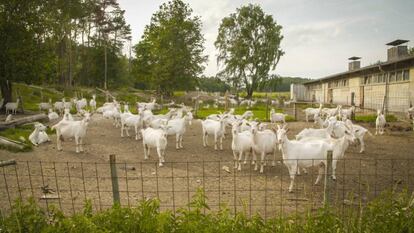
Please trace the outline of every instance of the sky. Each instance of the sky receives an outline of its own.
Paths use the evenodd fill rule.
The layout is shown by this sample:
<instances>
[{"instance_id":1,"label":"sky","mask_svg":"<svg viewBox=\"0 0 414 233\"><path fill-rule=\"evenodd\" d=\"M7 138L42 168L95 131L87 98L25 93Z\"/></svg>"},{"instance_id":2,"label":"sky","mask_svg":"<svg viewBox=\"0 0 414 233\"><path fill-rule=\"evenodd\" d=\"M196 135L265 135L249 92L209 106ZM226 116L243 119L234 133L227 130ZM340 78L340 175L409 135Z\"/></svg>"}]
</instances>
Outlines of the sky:
<instances>
[{"instance_id":1,"label":"sky","mask_svg":"<svg viewBox=\"0 0 414 233\"><path fill-rule=\"evenodd\" d=\"M203 24L202 32L206 40L205 45L205 53L209 58L204 74L208 76L214 76L218 71L216 60L217 52L214 45L221 19L236 11L238 7L251 3L260 5L266 14L270 14L283 28L282 33L284 38L280 46L285 52L273 73L283 76L289 76L309 78L319 78L348 70L348 57L355 56L362 57L361 66L369 65L378 61L386 61L386 44L396 39L409 39L408 47L414 47L414 0L260 0L252 0L248 1L238 0L182 0L190 5L196 15L200 16ZM161 4L168 1L154 0L119 0L122 9L126 10L125 14L126 20L131 26L132 32L132 44L136 44L140 39L143 33L145 25L149 24L152 14L156 12Z\"/></svg>"}]
</instances>

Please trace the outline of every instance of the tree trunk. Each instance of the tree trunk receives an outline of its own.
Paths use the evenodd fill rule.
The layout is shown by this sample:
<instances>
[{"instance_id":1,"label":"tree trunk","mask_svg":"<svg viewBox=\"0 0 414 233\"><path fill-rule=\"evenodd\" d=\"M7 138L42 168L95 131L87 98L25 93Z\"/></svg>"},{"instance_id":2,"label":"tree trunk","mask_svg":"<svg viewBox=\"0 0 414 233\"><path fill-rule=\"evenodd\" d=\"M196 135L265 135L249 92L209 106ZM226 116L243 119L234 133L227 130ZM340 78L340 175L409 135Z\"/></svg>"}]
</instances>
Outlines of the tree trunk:
<instances>
[{"instance_id":1,"label":"tree trunk","mask_svg":"<svg viewBox=\"0 0 414 233\"><path fill-rule=\"evenodd\" d=\"M103 59L105 60L104 65L105 65L104 72L104 89L107 90L107 46L105 41L104 54L105 58Z\"/></svg>"},{"instance_id":2,"label":"tree trunk","mask_svg":"<svg viewBox=\"0 0 414 233\"><path fill-rule=\"evenodd\" d=\"M9 102L12 102L12 82L11 82L7 80L1 80L0 83L1 92L2 94L3 104L4 105L0 106L0 110L4 108L3 107Z\"/></svg>"},{"instance_id":3,"label":"tree trunk","mask_svg":"<svg viewBox=\"0 0 414 233\"><path fill-rule=\"evenodd\" d=\"M247 88L246 87L247 94L246 99L252 99L253 91L253 87L251 86Z\"/></svg>"}]
</instances>

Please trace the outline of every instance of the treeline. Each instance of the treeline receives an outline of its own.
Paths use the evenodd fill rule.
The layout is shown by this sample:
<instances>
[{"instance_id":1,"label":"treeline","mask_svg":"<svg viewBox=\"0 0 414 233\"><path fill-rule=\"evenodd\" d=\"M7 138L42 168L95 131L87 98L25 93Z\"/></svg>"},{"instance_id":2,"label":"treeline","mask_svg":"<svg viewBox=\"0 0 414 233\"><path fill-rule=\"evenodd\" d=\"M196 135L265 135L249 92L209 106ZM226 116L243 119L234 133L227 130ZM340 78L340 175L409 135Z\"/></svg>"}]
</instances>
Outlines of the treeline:
<instances>
[{"instance_id":1,"label":"treeline","mask_svg":"<svg viewBox=\"0 0 414 233\"><path fill-rule=\"evenodd\" d=\"M0 0L0 83L2 95L6 102L11 101L12 87L12 82L20 82L42 84L55 84L67 87L78 85L97 86L102 87L124 85L128 82L128 71L130 67L129 60L121 53L125 41L130 40L130 26L125 22L124 13L116 0L29 0Z\"/></svg>"}]
</instances>

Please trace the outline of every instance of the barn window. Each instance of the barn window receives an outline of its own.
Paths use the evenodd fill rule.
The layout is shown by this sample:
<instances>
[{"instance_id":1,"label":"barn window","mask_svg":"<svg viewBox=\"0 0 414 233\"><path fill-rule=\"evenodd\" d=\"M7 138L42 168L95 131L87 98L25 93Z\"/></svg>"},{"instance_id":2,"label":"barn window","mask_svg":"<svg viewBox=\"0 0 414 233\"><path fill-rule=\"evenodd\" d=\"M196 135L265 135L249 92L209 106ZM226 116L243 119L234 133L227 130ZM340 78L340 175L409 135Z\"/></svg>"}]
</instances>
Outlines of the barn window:
<instances>
[{"instance_id":1,"label":"barn window","mask_svg":"<svg viewBox=\"0 0 414 233\"><path fill-rule=\"evenodd\" d=\"M402 81L402 71L398 71L397 73L396 71L396 81L399 82L397 81Z\"/></svg>"},{"instance_id":2,"label":"barn window","mask_svg":"<svg viewBox=\"0 0 414 233\"><path fill-rule=\"evenodd\" d=\"M404 70L403 73L403 80L405 81L409 81L409 70Z\"/></svg>"},{"instance_id":3,"label":"barn window","mask_svg":"<svg viewBox=\"0 0 414 233\"><path fill-rule=\"evenodd\" d=\"M391 72L389 76L389 82L395 82L396 80L396 76L395 72Z\"/></svg>"}]
</instances>

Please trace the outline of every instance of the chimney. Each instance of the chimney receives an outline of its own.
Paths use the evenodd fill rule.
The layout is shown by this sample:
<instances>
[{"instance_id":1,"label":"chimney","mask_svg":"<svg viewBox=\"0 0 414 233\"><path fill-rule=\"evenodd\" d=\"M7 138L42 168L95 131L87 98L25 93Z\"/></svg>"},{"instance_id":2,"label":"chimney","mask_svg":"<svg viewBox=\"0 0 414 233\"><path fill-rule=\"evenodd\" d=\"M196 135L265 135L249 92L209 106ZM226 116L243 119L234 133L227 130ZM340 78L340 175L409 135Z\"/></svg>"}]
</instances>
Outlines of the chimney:
<instances>
[{"instance_id":1,"label":"chimney","mask_svg":"<svg viewBox=\"0 0 414 233\"><path fill-rule=\"evenodd\" d=\"M361 66L361 65L360 61L361 57L358 57L354 56L347 59L350 60L348 67L348 71L352 71L360 68Z\"/></svg>"},{"instance_id":2,"label":"chimney","mask_svg":"<svg viewBox=\"0 0 414 233\"><path fill-rule=\"evenodd\" d=\"M388 48L387 53L387 61L391 61L400 59L405 57L408 56L408 49L407 45L402 45L410 41L406 40L397 39L397 40L391 42L386 44L386 45L391 46L393 47Z\"/></svg>"}]
</instances>

